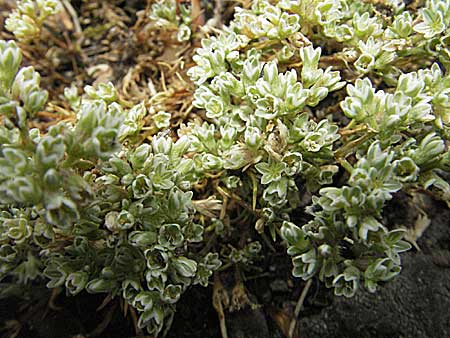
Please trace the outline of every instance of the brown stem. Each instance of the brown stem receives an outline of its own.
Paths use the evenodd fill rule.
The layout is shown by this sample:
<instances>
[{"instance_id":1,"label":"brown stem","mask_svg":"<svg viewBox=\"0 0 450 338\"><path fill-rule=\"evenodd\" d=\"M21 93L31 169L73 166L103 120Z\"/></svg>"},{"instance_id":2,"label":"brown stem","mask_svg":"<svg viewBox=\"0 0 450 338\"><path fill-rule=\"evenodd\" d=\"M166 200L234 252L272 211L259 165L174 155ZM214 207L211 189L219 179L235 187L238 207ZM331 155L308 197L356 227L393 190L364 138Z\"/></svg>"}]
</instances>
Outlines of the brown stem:
<instances>
[{"instance_id":1,"label":"brown stem","mask_svg":"<svg viewBox=\"0 0 450 338\"><path fill-rule=\"evenodd\" d=\"M294 312L294 316L290 324L288 338L293 338L294 331L297 323L297 320L305 299L308 292L312 283L312 279L309 279L305 285L305 286L296 305Z\"/></svg>"}]
</instances>

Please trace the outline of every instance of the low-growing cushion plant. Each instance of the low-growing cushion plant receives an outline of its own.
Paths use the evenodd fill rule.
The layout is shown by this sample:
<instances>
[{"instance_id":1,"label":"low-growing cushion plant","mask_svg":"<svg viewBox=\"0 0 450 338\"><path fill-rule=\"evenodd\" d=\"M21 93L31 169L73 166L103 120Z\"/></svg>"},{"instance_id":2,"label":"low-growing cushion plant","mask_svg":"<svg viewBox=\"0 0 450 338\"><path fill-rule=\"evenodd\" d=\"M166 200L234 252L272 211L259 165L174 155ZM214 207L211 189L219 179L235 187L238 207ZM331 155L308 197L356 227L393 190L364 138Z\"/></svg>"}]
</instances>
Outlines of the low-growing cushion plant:
<instances>
[{"instance_id":1,"label":"low-growing cushion plant","mask_svg":"<svg viewBox=\"0 0 450 338\"><path fill-rule=\"evenodd\" d=\"M21 67L22 52L15 42L0 40L0 282L21 284L45 282L48 288L62 287L72 296L84 291L121 297L139 313L139 326L155 336L164 335L170 327L179 298L191 285L207 286L213 272L237 264L258 264L253 256L270 254L260 242L262 238L285 243L293 264L292 274L305 280L317 278L338 295L353 296L361 286L372 292L401 271L401 253L412 247L403 238L406 230L382 223L383 207L401 190L427 189L448 203L450 187L441 174L449 172L450 83L449 66L450 2L433 0L413 12L400 1L384 1L390 15L382 15L372 3L341 0L281 1L257 0L248 8L236 7L234 18L214 35L203 39L193 58L195 65L186 71L195 86L193 102L199 118L170 131L171 113L156 110L143 102L133 106L123 102L112 82L85 87L83 96L78 96L76 88L66 88L65 97L76 116L76 121L53 124L44 133L29 127L48 102L48 92L40 87L40 75L31 67ZM58 1L22 0L5 24L18 40L31 44L38 38L45 18L59 10ZM150 17L158 27L175 33L181 42L192 38L190 9L173 1L158 1L153 5ZM249 229L255 229L251 244L229 243L239 230L227 213L241 215ZM150 115L155 127L151 140L139 138ZM295 217L300 210L310 218L304 223ZM306 208L301 201L312 195Z\"/></svg>"}]
</instances>

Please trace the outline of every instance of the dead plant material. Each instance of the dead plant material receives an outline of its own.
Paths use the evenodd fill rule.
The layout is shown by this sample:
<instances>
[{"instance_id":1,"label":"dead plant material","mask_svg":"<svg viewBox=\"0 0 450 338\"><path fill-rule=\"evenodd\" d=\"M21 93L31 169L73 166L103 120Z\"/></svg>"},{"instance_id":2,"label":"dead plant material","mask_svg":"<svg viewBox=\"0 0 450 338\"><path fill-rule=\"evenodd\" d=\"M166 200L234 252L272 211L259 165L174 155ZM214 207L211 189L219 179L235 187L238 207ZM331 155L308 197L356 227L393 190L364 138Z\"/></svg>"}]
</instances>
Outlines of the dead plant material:
<instances>
[{"instance_id":1,"label":"dead plant material","mask_svg":"<svg viewBox=\"0 0 450 338\"><path fill-rule=\"evenodd\" d=\"M224 311L224 307L227 308L230 302L229 297L222 283L218 274L217 273L214 275L213 298L212 296L213 305L218 315L220 325L220 329L222 338L228 338L225 315Z\"/></svg>"},{"instance_id":2,"label":"dead plant material","mask_svg":"<svg viewBox=\"0 0 450 338\"><path fill-rule=\"evenodd\" d=\"M426 213L426 212L421 209L419 209L419 214L416 220L413 228L408 228L407 231L405 235L405 239L409 242L419 251L422 251L417 243L417 241L423 234L430 225L431 221Z\"/></svg>"}]
</instances>

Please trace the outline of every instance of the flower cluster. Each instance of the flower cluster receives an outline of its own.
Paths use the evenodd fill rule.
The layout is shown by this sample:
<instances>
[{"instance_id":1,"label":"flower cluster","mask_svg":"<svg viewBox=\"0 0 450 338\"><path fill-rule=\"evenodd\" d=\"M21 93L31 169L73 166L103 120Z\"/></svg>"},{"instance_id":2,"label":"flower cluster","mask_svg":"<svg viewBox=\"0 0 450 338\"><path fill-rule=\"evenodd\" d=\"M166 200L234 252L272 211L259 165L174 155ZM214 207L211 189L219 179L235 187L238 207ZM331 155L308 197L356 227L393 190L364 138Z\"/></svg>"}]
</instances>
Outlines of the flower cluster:
<instances>
[{"instance_id":1,"label":"flower cluster","mask_svg":"<svg viewBox=\"0 0 450 338\"><path fill-rule=\"evenodd\" d=\"M61 5L58 0L21 0L17 2L17 9L10 14L5 23L5 28L14 34L17 39L24 42L30 41L39 37L43 23L50 16L59 12Z\"/></svg>"},{"instance_id":2,"label":"flower cluster","mask_svg":"<svg viewBox=\"0 0 450 338\"><path fill-rule=\"evenodd\" d=\"M191 10L187 6L183 4L179 4L174 0L160 0L152 5L152 9L150 17L158 26L163 27L167 29L177 31L177 40L181 42L186 41L190 39L192 34L191 27L192 18L191 17Z\"/></svg>"}]
</instances>

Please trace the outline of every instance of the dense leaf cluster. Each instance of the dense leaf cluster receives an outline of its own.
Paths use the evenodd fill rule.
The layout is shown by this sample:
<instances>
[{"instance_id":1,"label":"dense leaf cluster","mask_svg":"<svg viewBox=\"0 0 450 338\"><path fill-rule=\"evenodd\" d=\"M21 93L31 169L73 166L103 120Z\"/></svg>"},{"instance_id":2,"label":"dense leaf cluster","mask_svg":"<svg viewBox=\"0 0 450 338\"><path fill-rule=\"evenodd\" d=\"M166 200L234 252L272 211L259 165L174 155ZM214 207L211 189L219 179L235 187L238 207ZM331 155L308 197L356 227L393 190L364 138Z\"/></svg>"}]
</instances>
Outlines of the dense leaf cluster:
<instances>
[{"instance_id":1,"label":"dense leaf cluster","mask_svg":"<svg viewBox=\"0 0 450 338\"><path fill-rule=\"evenodd\" d=\"M294 276L306 280L317 277L338 295L353 296L361 285L373 293L381 282L390 280L401 271L400 253L411 247L403 238L405 231L382 223L384 205L400 190L427 189L449 203L450 187L441 174L450 170L449 134L450 122L449 32L450 22L450 1L430 0L420 10L412 11L401 1L386 1L384 8L391 15L382 15L373 3L342 0L280 1L255 0L250 8L236 8L234 18L218 35L203 39L193 59L196 64L187 71L196 88L193 101L200 118L182 125L171 134L161 132L144 144L139 136L150 115L157 130L169 128L171 115L140 103L132 108L122 102L112 83L86 87L81 98L75 88L66 88L65 96L77 117L73 123L63 122L51 126L44 135L28 126L44 108L49 94L40 87L40 75L31 67L20 68L22 56L15 42L0 40L0 280L23 283L44 280L49 288L64 287L70 294L102 292L121 297L140 312L139 324L155 336L166 331L174 315L176 303L190 285L205 285L222 264L252 266L266 250L257 240L267 231L275 242L283 240L292 259ZM22 1L5 25L22 42L37 38L44 18L58 10L58 1ZM177 32L179 42L192 39L190 10L171 1L159 1L153 5L151 16L158 26ZM226 213L234 215L256 231L252 240L229 243L239 228ZM295 215L306 213L310 220L302 223Z\"/></svg>"},{"instance_id":2,"label":"dense leaf cluster","mask_svg":"<svg viewBox=\"0 0 450 338\"><path fill-rule=\"evenodd\" d=\"M48 94L39 88L39 74L29 67L18 70L21 58L20 51L14 42L0 41L0 72L2 80L1 106L4 122L0 128L1 141L0 152L0 203L1 207L0 240L0 280L11 276L21 282L45 278L49 288L64 286L70 294L77 294L83 290L92 293L105 292L121 296L141 313L139 325L156 334L169 324L174 312L173 305L190 284L207 285L209 277L221 264L216 253L196 254L189 245L202 242L204 226L194 220L195 211L192 199L191 185L197 180L193 170L193 160L183 157L190 145L187 138L180 138L175 142L167 136L155 136L150 144L143 144L132 149L121 149L120 140L134 134L139 129L135 122L147 112L141 104L126 111L117 102L117 93L111 84L85 88L87 96L80 101L76 123L70 125L63 123L52 126L44 136L37 129L28 129L28 122L44 106Z\"/></svg>"}]
</instances>

